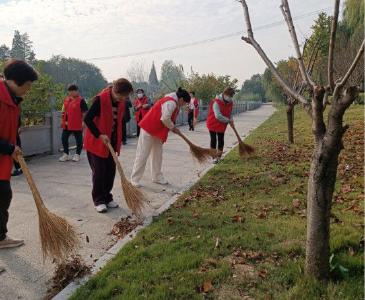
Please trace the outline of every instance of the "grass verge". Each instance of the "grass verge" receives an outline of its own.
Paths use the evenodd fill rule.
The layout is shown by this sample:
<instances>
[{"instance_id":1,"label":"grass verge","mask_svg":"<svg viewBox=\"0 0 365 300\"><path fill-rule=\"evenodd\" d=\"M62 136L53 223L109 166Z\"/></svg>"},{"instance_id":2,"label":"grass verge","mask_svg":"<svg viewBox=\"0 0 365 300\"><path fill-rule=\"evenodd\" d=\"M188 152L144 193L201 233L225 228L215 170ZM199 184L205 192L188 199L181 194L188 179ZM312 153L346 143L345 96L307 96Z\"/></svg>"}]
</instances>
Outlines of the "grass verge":
<instances>
[{"instance_id":1,"label":"grass verge","mask_svg":"<svg viewBox=\"0 0 365 300\"><path fill-rule=\"evenodd\" d=\"M346 113L346 120L351 126L345 137L345 149L341 155L331 220L332 280L327 284L320 283L304 275L306 216L306 187L313 141L310 120L303 111L297 110L295 118L295 145L287 146L285 112L280 109L267 121L250 135L246 141L256 147L258 155L246 160L239 160L237 150L233 151L184 195L167 211L155 219L151 225L140 232L134 240L126 245L108 265L75 293L71 299L249 299L364 299L363 286L363 160L363 106L354 106Z\"/></svg>"}]
</instances>

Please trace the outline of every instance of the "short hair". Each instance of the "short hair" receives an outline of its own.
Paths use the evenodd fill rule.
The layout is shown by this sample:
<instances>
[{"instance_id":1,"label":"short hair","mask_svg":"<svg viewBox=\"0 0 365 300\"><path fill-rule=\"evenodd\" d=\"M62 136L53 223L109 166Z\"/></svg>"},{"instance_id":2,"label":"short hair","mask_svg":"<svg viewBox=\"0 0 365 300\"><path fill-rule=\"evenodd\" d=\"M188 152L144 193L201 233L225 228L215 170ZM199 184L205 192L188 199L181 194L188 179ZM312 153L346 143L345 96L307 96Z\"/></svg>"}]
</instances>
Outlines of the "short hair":
<instances>
[{"instance_id":1,"label":"short hair","mask_svg":"<svg viewBox=\"0 0 365 300\"><path fill-rule=\"evenodd\" d=\"M115 93L123 95L127 95L133 92L133 87L131 83L128 80L124 78L121 78L113 82L113 89Z\"/></svg>"},{"instance_id":2,"label":"short hair","mask_svg":"<svg viewBox=\"0 0 365 300\"><path fill-rule=\"evenodd\" d=\"M184 102L185 102L189 103L191 99L190 94L186 90L181 88L180 86L176 92L176 94L179 99L182 98L183 98Z\"/></svg>"},{"instance_id":3,"label":"short hair","mask_svg":"<svg viewBox=\"0 0 365 300\"><path fill-rule=\"evenodd\" d=\"M194 91L190 91L190 93L194 96L195 96L195 92Z\"/></svg>"},{"instance_id":4,"label":"short hair","mask_svg":"<svg viewBox=\"0 0 365 300\"><path fill-rule=\"evenodd\" d=\"M12 59L7 62L6 63L4 69L4 76L6 80L13 80L18 86L22 86L23 85L28 81L35 82L38 78L38 74L33 67L24 61L15 59Z\"/></svg>"},{"instance_id":5,"label":"short hair","mask_svg":"<svg viewBox=\"0 0 365 300\"><path fill-rule=\"evenodd\" d=\"M145 93L143 89L142 88L138 88L136 91L136 93L140 92Z\"/></svg>"},{"instance_id":6,"label":"short hair","mask_svg":"<svg viewBox=\"0 0 365 300\"><path fill-rule=\"evenodd\" d=\"M67 91L78 91L79 89L77 85L75 84L70 84L67 89Z\"/></svg>"},{"instance_id":7,"label":"short hair","mask_svg":"<svg viewBox=\"0 0 365 300\"><path fill-rule=\"evenodd\" d=\"M223 94L233 97L235 94L235 90L231 87L226 87L223 92Z\"/></svg>"}]
</instances>

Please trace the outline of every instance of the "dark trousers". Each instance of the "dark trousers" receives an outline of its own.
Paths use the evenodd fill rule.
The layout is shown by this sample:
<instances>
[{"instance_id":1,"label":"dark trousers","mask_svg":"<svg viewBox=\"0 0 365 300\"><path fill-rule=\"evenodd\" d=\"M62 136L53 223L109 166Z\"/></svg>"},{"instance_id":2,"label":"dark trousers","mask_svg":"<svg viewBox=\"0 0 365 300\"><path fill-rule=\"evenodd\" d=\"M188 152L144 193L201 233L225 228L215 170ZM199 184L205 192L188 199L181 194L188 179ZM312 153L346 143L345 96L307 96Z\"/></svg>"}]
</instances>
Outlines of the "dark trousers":
<instances>
[{"instance_id":1,"label":"dark trousers","mask_svg":"<svg viewBox=\"0 0 365 300\"><path fill-rule=\"evenodd\" d=\"M13 160L14 164L14 168L18 170L22 169L21 168L19 163L15 160ZM17 134L16 141L16 145L20 147L21 147L21 142L19 134Z\"/></svg>"},{"instance_id":2,"label":"dark trousers","mask_svg":"<svg viewBox=\"0 0 365 300\"><path fill-rule=\"evenodd\" d=\"M6 180L0 180L0 241L5 239L6 237L7 230L7 226L9 215L8 210L11 202L12 196L12 192L10 184L10 181Z\"/></svg>"},{"instance_id":3,"label":"dark trousers","mask_svg":"<svg viewBox=\"0 0 365 300\"><path fill-rule=\"evenodd\" d=\"M189 110L188 114L188 118L189 130L194 130L194 110Z\"/></svg>"},{"instance_id":4,"label":"dark trousers","mask_svg":"<svg viewBox=\"0 0 365 300\"><path fill-rule=\"evenodd\" d=\"M137 137L139 137L140 133L140 126L138 125L139 123L142 119L142 115L139 116L139 121L137 123Z\"/></svg>"},{"instance_id":5,"label":"dark trousers","mask_svg":"<svg viewBox=\"0 0 365 300\"><path fill-rule=\"evenodd\" d=\"M83 136L82 131L77 131L63 130L62 135L62 141L64 152L64 153L69 154L69 136L73 134L75 138L77 147L76 153L80 155L82 150L83 144Z\"/></svg>"},{"instance_id":6,"label":"dark trousers","mask_svg":"<svg viewBox=\"0 0 365 300\"><path fill-rule=\"evenodd\" d=\"M88 161L92 171L92 184L93 182L92 195L93 201L95 206L102 204L106 204L113 201L113 197L111 193L113 187L115 176L116 170L116 166L114 161L111 155L107 158L103 158L93 154L89 152L87 152Z\"/></svg>"},{"instance_id":7,"label":"dark trousers","mask_svg":"<svg viewBox=\"0 0 365 300\"><path fill-rule=\"evenodd\" d=\"M217 147L217 140L218 142L218 150L223 151L224 145L224 133L215 132L211 131L209 131L210 133L210 137L211 143L210 141L210 146L212 149L216 149Z\"/></svg>"},{"instance_id":8,"label":"dark trousers","mask_svg":"<svg viewBox=\"0 0 365 300\"><path fill-rule=\"evenodd\" d=\"M126 143L127 139L127 126L126 128L127 123L123 118L122 123L122 142L125 143Z\"/></svg>"}]
</instances>

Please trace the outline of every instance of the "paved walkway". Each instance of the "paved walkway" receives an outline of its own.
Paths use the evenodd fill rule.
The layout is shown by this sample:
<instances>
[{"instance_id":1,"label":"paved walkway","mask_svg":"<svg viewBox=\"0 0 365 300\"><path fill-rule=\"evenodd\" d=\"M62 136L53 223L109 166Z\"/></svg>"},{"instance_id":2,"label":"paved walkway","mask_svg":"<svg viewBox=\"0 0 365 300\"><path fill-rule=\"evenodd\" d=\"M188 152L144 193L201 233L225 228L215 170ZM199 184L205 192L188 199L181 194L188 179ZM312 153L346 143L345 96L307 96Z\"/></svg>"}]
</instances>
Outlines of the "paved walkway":
<instances>
[{"instance_id":1,"label":"paved walkway","mask_svg":"<svg viewBox=\"0 0 365 300\"><path fill-rule=\"evenodd\" d=\"M47 156L30 160L29 165L46 206L52 211L67 218L71 223L75 225L81 237L82 245L81 253L87 262L91 263L100 256L115 243L112 236L108 235L114 223L128 214L128 209L124 203L118 176L115 182L114 193L115 201L122 203L122 207L103 214L96 213L93 207L91 197L91 173L84 153L79 163L59 163L56 156ZM52 276L54 266L49 262L43 263L41 254L38 227L38 217L31 193L23 177L13 178L12 183L14 195L10 211L9 232L10 237L25 239L26 245L17 249L0 251L0 266L5 267L6 271L0 274L0 299L8 300L19 299L42 299L47 289L47 282ZM180 191L199 179L200 173L207 169L211 164L200 165L192 159L187 146L180 138L171 133L168 141L164 148L164 159L163 166L165 176L171 184L165 187L150 183L149 165L142 181L143 189L151 200L153 207L157 209L167 200ZM259 109L243 113L235 117L236 126L241 135L246 135L269 117L275 111L271 105L264 105ZM209 136L203 122L197 126L196 132L189 132L186 126L181 129L196 145L209 146ZM128 145L124 146L121 158L126 173L129 177L134 160L137 139L130 139ZM230 150L237 142L231 129L227 129L225 150ZM89 243L86 242L86 234L89 238Z\"/></svg>"}]
</instances>

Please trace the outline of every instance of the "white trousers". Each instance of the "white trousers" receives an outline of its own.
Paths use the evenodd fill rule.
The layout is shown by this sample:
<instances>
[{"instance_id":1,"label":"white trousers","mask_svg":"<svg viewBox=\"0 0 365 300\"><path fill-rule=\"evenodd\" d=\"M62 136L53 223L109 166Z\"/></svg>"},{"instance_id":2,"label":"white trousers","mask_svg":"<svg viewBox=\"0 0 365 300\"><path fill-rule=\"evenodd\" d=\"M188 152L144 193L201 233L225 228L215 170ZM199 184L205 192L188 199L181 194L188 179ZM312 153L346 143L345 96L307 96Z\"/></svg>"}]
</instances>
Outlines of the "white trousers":
<instances>
[{"instance_id":1,"label":"white trousers","mask_svg":"<svg viewBox=\"0 0 365 300\"><path fill-rule=\"evenodd\" d=\"M162 162L163 144L161 140L152 136L143 129L141 128L140 134L137 147L135 160L132 172L131 179L132 183L139 183L145 171L146 165L148 158L151 153L151 176L153 181L159 180L163 178L162 171Z\"/></svg>"}]
</instances>

